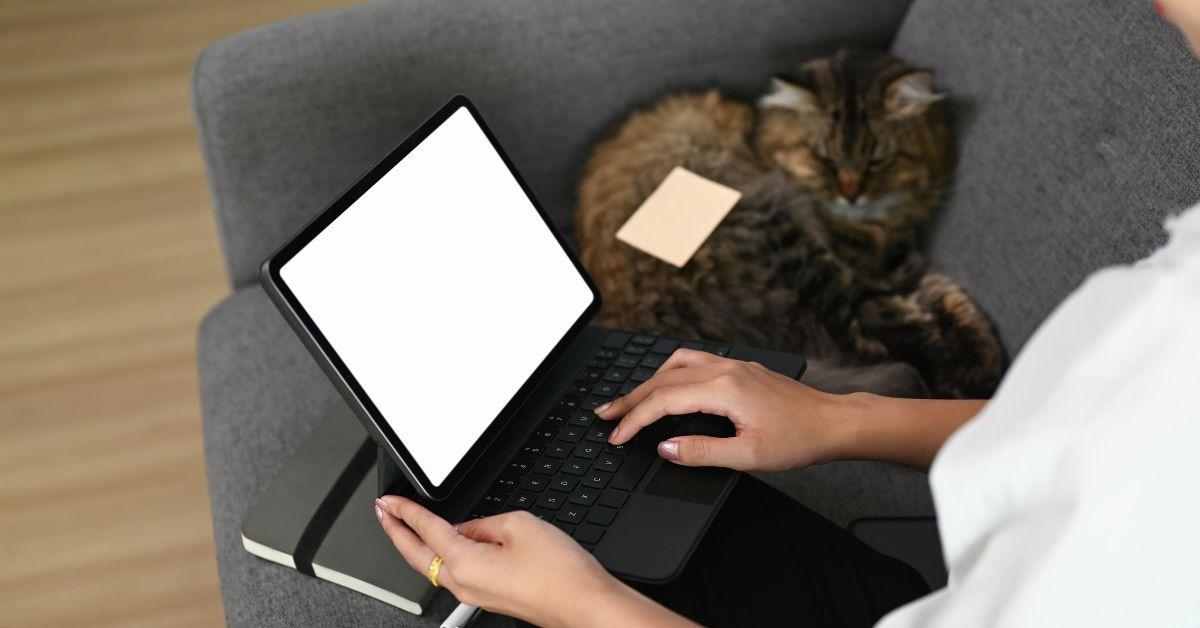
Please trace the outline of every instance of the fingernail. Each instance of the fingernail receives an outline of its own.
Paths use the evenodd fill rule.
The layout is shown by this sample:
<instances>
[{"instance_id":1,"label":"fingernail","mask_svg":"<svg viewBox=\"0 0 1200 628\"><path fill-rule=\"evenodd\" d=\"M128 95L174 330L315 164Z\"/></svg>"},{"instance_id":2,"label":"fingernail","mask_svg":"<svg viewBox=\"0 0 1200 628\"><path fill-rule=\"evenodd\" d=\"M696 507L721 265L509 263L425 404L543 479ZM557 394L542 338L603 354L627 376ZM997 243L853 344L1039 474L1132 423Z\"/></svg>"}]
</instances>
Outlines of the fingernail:
<instances>
[{"instance_id":1,"label":"fingernail","mask_svg":"<svg viewBox=\"0 0 1200 628\"><path fill-rule=\"evenodd\" d=\"M668 440L659 443L657 449L660 456L670 460L676 460L678 457L678 442L672 440Z\"/></svg>"},{"instance_id":2,"label":"fingernail","mask_svg":"<svg viewBox=\"0 0 1200 628\"><path fill-rule=\"evenodd\" d=\"M376 516L380 521L384 520L386 504L384 503L382 499L375 499L375 512Z\"/></svg>"},{"instance_id":3,"label":"fingernail","mask_svg":"<svg viewBox=\"0 0 1200 628\"><path fill-rule=\"evenodd\" d=\"M621 431L619 425L612 430L608 440L611 444L616 441Z\"/></svg>"},{"instance_id":4,"label":"fingernail","mask_svg":"<svg viewBox=\"0 0 1200 628\"><path fill-rule=\"evenodd\" d=\"M603 413L612 406L611 402L607 402L595 408L594 412L599 415Z\"/></svg>"}]
</instances>

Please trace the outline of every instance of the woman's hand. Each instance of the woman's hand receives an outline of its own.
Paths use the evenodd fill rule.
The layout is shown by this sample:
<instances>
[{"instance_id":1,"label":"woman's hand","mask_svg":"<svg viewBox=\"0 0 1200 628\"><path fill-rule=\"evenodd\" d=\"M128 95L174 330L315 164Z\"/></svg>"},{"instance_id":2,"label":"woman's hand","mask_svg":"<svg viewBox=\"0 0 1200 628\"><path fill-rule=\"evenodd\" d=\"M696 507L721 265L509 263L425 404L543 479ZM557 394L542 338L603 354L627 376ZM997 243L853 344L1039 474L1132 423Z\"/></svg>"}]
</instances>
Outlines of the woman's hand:
<instances>
[{"instance_id":1,"label":"woman's hand","mask_svg":"<svg viewBox=\"0 0 1200 628\"><path fill-rule=\"evenodd\" d=\"M686 466L718 466L747 471L773 471L797 468L833 460L886 460L925 471L949 435L983 408L984 400L893 399L864 393L837 395L823 393L756 364L723 358L702 352L679 349L666 361L657 373L626 396L596 408L596 414L606 420L622 419L610 436L610 443L619 444L629 441L641 429L665 416L702 412L730 418L736 430L734 437L676 436L659 443L658 452L663 457Z\"/></svg>"},{"instance_id":2,"label":"woman's hand","mask_svg":"<svg viewBox=\"0 0 1200 628\"><path fill-rule=\"evenodd\" d=\"M718 466L747 471L771 471L802 467L832 459L845 424L835 396L817 391L788 377L773 372L758 364L718 357L701 351L679 349L673 353L654 376L627 395L597 408L595 413L604 420L621 419L610 435L610 442L620 444L628 441L643 428L665 416L701 412L727 417L736 429L735 437L685 436L672 437L658 445L659 455L680 464L691 466Z\"/></svg>"},{"instance_id":3,"label":"woman's hand","mask_svg":"<svg viewBox=\"0 0 1200 628\"><path fill-rule=\"evenodd\" d=\"M398 551L415 571L425 575L435 555L444 558L438 580L461 602L519 618L541 626L636 625L693 625L618 581L603 569L597 560L559 529L522 510L453 525L411 500L396 496L385 496L376 501L376 515Z\"/></svg>"}]
</instances>

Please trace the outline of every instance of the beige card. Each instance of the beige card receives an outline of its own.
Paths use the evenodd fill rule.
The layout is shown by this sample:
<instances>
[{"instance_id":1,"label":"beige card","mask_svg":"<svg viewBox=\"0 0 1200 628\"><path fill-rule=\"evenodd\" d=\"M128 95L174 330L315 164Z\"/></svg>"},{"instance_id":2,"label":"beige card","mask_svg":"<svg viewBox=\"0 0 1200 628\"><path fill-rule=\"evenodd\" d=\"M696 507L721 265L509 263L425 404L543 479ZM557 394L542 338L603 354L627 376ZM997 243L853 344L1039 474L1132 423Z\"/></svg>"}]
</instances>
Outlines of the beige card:
<instances>
[{"instance_id":1,"label":"beige card","mask_svg":"<svg viewBox=\"0 0 1200 628\"><path fill-rule=\"evenodd\" d=\"M707 179L681 167L676 167L616 233L617 239L681 269L742 197L739 191Z\"/></svg>"}]
</instances>

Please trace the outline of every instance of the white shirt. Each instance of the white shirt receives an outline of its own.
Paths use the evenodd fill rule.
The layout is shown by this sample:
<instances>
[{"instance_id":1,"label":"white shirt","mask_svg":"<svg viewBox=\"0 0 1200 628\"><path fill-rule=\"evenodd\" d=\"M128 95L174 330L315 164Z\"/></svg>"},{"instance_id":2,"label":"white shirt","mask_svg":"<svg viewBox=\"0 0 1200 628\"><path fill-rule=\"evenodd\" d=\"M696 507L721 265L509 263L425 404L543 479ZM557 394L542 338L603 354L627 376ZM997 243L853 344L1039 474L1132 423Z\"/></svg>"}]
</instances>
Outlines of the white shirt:
<instances>
[{"instance_id":1,"label":"white shirt","mask_svg":"<svg viewBox=\"0 0 1200 628\"><path fill-rule=\"evenodd\" d=\"M880 628L1010 626L1200 626L1200 206L1166 222L1171 241L1161 250L1135 265L1112 267L1095 273L1050 315L1016 359L992 401L977 416L953 434L935 458L930 476L949 579L948 586L892 612L878 623Z\"/></svg>"}]
</instances>

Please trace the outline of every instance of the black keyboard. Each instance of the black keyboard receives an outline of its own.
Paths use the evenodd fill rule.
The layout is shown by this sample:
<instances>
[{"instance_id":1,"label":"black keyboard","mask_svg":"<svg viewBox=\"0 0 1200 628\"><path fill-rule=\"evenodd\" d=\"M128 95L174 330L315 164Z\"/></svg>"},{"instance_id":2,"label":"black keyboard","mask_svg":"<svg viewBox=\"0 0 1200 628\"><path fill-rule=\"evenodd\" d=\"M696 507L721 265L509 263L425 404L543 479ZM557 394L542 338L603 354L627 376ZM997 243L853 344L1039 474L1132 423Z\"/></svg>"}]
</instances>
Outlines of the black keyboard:
<instances>
[{"instance_id":1,"label":"black keyboard","mask_svg":"<svg viewBox=\"0 0 1200 628\"><path fill-rule=\"evenodd\" d=\"M684 342L642 334L612 332L496 481L471 514L472 519L515 510L526 510L564 530L590 551L599 542L653 462L658 442L672 435L678 426L678 417L668 417L641 431L634 439L617 447L607 442L611 428L617 423L600 420L591 410L617 396L626 394L653 375L672 352L681 347L707 351L722 356L729 355L729 347L693 342Z\"/></svg>"}]
</instances>

